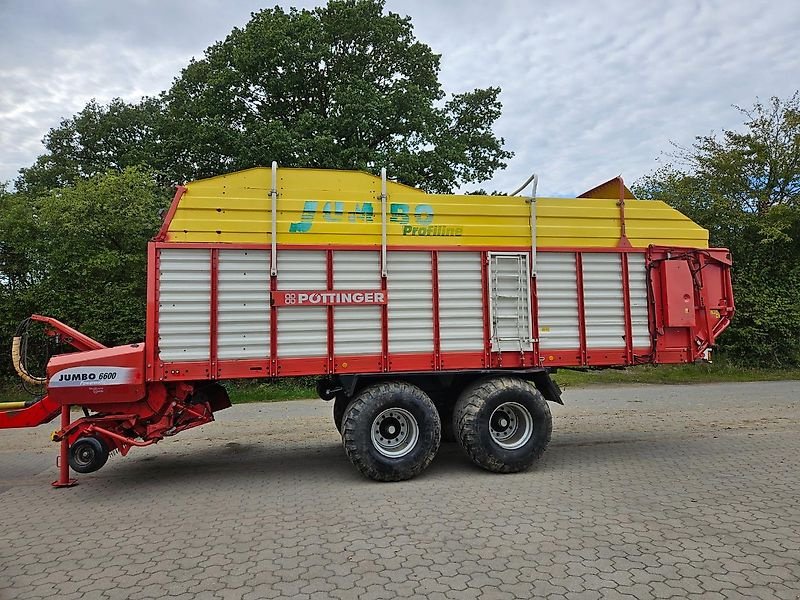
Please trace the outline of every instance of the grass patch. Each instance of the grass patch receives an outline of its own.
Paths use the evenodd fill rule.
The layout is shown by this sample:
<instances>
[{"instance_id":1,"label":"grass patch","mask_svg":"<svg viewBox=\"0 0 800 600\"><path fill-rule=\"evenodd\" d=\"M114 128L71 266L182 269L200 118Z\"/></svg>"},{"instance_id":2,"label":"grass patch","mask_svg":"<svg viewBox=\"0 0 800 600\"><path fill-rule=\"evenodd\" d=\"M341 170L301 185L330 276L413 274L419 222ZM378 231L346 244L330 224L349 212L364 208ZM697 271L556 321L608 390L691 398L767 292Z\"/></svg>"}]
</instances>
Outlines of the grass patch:
<instances>
[{"instance_id":1,"label":"grass patch","mask_svg":"<svg viewBox=\"0 0 800 600\"><path fill-rule=\"evenodd\" d=\"M585 387L595 385L614 385L634 383L641 384L678 384L701 383L740 382L790 380L800 379L800 369L773 369L738 367L722 361L711 364L650 365L644 365L619 369L609 369L581 371L561 369L553 377L562 388L573 387Z\"/></svg>"},{"instance_id":2,"label":"grass patch","mask_svg":"<svg viewBox=\"0 0 800 600\"><path fill-rule=\"evenodd\" d=\"M315 378L304 377L284 378L273 381L268 381L253 383L245 381L225 382L225 386L233 404L260 402L271 402L287 400L310 399L317 398L315 386Z\"/></svg>"}]
</instances>

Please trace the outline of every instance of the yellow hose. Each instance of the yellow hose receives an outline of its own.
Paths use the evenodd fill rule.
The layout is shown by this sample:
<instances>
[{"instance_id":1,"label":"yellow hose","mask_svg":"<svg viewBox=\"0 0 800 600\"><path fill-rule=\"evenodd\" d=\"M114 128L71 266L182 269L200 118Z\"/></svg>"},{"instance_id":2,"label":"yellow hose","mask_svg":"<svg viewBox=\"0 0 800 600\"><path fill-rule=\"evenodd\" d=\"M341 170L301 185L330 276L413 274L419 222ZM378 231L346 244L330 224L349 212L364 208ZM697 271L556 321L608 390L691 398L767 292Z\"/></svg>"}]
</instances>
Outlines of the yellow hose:
<instances>
[{"instance_id":1,"label":"yellow hose","mask_svg":"<svg viewBox=\"0 0 800 600\"><path fill-rule=\"evenodd\" d=\"M21 336L15 336L12 340L12 348L11 352L12 358L12 363L18 375L27 383L34 385L44 385L46 382L46 378L35 377L29 374L22 363L20 350L21 344Z\"/></svg>"},{"instance_id":2,"label":"yellow hose","mask_svg":"<svg viewBox=\"0 0 800 600\"><path fill-rule=\"evenodd\" d=\"M27 404L25 401L17 401L15 402L4 402L0 403L0 411L9 410L13 410L26 408Z\"/></svg>"}]
</instances>

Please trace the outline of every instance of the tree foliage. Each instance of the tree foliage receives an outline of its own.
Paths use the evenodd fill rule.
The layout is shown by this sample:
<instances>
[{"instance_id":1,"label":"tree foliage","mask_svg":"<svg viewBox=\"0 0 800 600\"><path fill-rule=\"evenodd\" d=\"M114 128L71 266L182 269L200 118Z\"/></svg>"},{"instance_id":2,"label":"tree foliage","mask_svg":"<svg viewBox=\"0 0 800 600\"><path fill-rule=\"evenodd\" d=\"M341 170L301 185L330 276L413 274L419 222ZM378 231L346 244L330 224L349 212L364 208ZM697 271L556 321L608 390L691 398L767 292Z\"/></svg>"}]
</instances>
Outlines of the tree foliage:
<instances>
[{"instance_id":1,"label":"tree foliage","mask_svg":"<svg viewBox=\"0 0 800 600\"><path fill-rule=\"evenodd\" d=\"M129 167L145 166L152 168L156 163L158 126L161 122L159 116L159 103L152 99L144 99L140 103L130 104L115 98L105 107L92 100L76 115L62 120L59 126L50 130L43 140L46 151L29 167L21 169L16 185L18 191L31 195L40 194L112 171L120 172Z\"/></svg>"},{"instance_id":2,"label":"tree foliage","mask_svg":"<svg viewBox=\"0 0 800 600\"><path fill-rule=\"evenodd\" d=\"M410 18L384 11L384 0L331 0L326 6L308 10L274 8L255 12L249 22L206 50L201 60L192 60L166 92L132 105L116 99L104 107L92 101L83 111L51 130L44 140L47 151L32 167L23 170L17 188L37 192L66 184L107 171L142 165L156 174L162 184L172 184L279 161L281 165L378 171L384 165L400 182L443 193L467 182L486 180L512 156L492 129L501 112L498 88L476 89L446 97L439 80L440 56L415 38Z\"/></svg>"},{"instance_id":3,"label":"tree foliage","mask_svg":"<svg viewBox=\"0 0 800 600\"><path fill-rule=\"evenodd\" d=\"M415 37L410 18L384 11L384 0L331 0L326 6L310 10L271 8L254 13L249 22L206 50L203 58L189 62L167 91L132 104L116 98L106 105L93 101L49 131L44 139L45 151L30 167L22 169L13 192L0 185L0 354L7 356L5 344L19 321L34 312L45 313L65 321L109 345L142 339L144 326L146 241L158 230L158 209L167 205L165 189L188 180L277 162L284 166L377 170L384 165L397 180L433 191L450 191L463 183L488 179L511 155L491 129L500 115L499 88L488 87L446 96L439 81L440 57Z\"/></svg>"},{"instance_id":4,"label":"tree foliage","mask_svg":"<svg viewBox=\"0 0 800 600\"><path fill-rule=\"evenodd\" d=\"M168 199L161 188L156 186L150 173L130 167L117 174L97 175L90 179L34 196L20 193L0 193L0 326L5 334L0 337L0 352L7 356L7 343L18 322L35 312L54 316L107 344L119 344L143 339L146 290L146 245L160 225L159 210L168 206Z\"/></svg>"},{"instance_id":5,"label":"tree foliage","mask_svg":"<svg viewBox=\"0 0 800 600\"><path fill-rule=\"evenodd\" d=\"M800 95L796 93L788 99L773 98L767 103L756 102L750 109L739 108L744 120L741 130L724 130L721 135L699 136L690 148L678 148L673 162L641 180L634 189L640 197L663 199L709 230L712 245L731 248L734 258L734 287L737 312L734 324L722 340L722 347L734 360L776 365L800 364L800 199Z\"/></svg>"}]
</instances>

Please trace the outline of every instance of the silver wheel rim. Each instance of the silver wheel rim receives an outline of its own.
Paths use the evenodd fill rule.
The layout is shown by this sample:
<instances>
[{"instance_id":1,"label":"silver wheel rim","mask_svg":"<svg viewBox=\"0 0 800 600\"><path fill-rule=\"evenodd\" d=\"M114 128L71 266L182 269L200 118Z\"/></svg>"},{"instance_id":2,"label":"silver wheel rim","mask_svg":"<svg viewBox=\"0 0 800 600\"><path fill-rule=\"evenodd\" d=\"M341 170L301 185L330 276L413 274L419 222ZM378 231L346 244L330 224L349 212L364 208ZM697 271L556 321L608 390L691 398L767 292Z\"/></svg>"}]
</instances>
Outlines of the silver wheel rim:
<instances>
[{"instance_id":1,"label":"silver wheel rim","mask_svg":"<svg viewBox=\"0 0 800 600\"><path fill-rule=\"evenodd\" d=\"M381 412L373 421L371 429L371 441L377 451L388 458L399 458L405 456L414 449L419 438L419 428L416 420L410 412L401 408L390 408Z\"/></svg>"},{"instance_id":2,"label":"silver wheel rim","mask_svg":"<svg viewBox=\"0 0 800 600\"><path fill-rule=\"evenodd\" d=\"M492 440L502 448L509 450L517 449L525 445L531 438L533 434L533 419L529 411L522 405L515 402L507 402L498 406L492 413L489 420L489 429Z\"/></svg>"}]
</instances>

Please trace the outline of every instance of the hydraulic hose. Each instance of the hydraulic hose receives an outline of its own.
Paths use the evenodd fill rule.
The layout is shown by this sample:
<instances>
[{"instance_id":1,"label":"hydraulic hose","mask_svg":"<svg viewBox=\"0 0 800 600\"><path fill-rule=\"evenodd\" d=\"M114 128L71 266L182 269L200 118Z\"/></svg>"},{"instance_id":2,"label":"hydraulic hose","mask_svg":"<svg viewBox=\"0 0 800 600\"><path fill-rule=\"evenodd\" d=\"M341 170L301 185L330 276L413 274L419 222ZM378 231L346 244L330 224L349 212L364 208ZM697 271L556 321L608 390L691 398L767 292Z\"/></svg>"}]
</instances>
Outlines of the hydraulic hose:
<instances>
[{"instance_id":1,"label":"hydraulic hose","mask_svg":"<svg viewBox=\"0 0 800 600\"><path fill-rule=\"evenodd\" d=\"M20 325L15 335L12 340L11 356L13 365L16 372L23 381L31 385L36 385L40 386L46 384L46 378L33 376L28 372L22 359L23 349L23 338L27 338L27 329L31 319L26 319Z\"/></svg>"}]
</instances>

